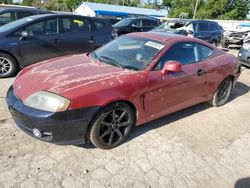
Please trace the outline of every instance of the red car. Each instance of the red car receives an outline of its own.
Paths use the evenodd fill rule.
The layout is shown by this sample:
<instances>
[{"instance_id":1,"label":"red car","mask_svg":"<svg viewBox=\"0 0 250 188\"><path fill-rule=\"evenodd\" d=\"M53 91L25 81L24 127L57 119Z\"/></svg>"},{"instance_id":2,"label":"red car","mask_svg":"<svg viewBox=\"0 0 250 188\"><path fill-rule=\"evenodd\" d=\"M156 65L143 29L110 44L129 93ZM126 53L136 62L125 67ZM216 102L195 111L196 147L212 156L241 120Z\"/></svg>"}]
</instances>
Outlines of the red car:
<instances>
[{"instance_id":1,"label":"red car","mask_svg":"<svg viewBox=\"0 0 250 188\"><path fill-rule=\"evenodd\" d=\"M73 55L50 60L25 68L17 77L13 85L8 91L6 99L11 113L16 124L24 131L32 136L42 140L58 144L75 144L84 143L87 138L97 147L104 149L109 149L117 146L123 142L134 127L193 105L207 101L216 106L220 106L226 103L234 85L240 74L240 66L236 58L213 46L198 39L177 35L158 32L149 32L147 33L135 33L122 36L89 54Z\"/></svg>"}]
</instances>

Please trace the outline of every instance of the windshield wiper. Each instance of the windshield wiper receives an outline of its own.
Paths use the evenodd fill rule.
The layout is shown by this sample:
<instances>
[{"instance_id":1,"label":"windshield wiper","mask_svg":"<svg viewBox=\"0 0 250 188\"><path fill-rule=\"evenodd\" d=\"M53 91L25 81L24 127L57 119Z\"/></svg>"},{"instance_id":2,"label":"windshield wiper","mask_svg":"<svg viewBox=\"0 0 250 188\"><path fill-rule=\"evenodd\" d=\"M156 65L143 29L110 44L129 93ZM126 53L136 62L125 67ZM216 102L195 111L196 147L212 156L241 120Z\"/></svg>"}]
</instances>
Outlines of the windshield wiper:
<instances>
[{"instance_id":1,"label":"windshield wiper","mask_svg":"<svg viewBox=\"0 0 250 188\"><path fill-rule=\"evenodd\" d=\"M135 70L137 71L140 70L139 68L131 66L132 65L124 65L123 68Z\"/></svg>"},{"instance_id":2,"label":"windshield wiper","mask_svg":"<svg viewBox=\"0 0 250 188\"><path fill-rule=\"evenodd\" d=\"M98 57L95 52L90 53L87 55L89 55L93 58L99 60L101 62L99 58Z\"/></svg>"},{"instance_id":3,"label":"windshield wiper","mask_svg":"<svg viewBox=\"0 0 250 188\"><path fill-rule=\"evenodd\" d=\"M107 60L109 61L107 62L106 60L105 62L112 65L116 66L120 68L123 68L123 66L118 63L118 62L111 58L106 56L100 56L100 58Z\"/></svg>"}]
</instances>

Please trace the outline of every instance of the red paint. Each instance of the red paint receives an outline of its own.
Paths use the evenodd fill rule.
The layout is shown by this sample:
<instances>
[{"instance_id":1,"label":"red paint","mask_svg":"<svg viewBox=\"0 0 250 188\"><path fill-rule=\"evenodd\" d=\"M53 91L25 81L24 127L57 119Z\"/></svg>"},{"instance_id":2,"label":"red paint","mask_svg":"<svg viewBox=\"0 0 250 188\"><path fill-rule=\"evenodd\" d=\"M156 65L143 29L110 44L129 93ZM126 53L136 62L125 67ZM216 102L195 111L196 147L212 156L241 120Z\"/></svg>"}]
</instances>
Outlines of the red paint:
<instances>
[{"instance_id":1,"label":"red paint","mask_svg":"<svg viewBox=\"0 0 250 188\"><path fill-rule=\"evenodd\" d=\"M236 67L237 59L233 56L226 53L200 40L188 37L168 38L156 34L148 33L135 33L130 35L137 37L145 37L166 43L166 46L145 70L139 71L131 71L100 63L84 54L57 58L33 65L24 69L17 77L13 85L15 94L23 100L37 91L44 90L59 94L71 100L71 104L70 109L82 108L90 106L104 106L115 101L122 100L131 102L136 108L138 116L137 125L141 124L198 103L210 100L213 94L222 80L229 76L234 76L236 81L239 75L234 73ZM181 41L193 41L208 45L215 50L213 57L203 62L181 66L182 71L172 72L162 75L161 70L155 71L152 70L163 54L174 44ZM207 72L206 76L197 76L197 69L202 69ZM172 68L177 71L181 67L177 63L172 63Z\"/></svg>"}]
</instances>

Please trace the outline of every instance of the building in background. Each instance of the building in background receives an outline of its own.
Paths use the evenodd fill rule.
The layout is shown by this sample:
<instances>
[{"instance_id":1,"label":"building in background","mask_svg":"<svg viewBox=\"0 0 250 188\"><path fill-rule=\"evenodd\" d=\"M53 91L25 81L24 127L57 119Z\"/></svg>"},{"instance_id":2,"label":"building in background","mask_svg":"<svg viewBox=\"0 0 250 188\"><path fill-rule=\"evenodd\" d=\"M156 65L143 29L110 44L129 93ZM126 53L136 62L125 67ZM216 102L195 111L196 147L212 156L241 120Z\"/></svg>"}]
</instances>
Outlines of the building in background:
<instances>
[{"instance_id":1,"label":"building in background","mask_svg":"<svg viewBox=\"0 0 250 188\"><path fill-rule=\"evenodd\" d=\"M132 7L114 5L106 4L95 3L87 2L83 2L75 11L75 13L80 15L87 16L95 17L108 18L113 18L120 19L130 17L164 17L168 14L166 10L159 10L142 8Z\"/></svg>"}]
</instances>

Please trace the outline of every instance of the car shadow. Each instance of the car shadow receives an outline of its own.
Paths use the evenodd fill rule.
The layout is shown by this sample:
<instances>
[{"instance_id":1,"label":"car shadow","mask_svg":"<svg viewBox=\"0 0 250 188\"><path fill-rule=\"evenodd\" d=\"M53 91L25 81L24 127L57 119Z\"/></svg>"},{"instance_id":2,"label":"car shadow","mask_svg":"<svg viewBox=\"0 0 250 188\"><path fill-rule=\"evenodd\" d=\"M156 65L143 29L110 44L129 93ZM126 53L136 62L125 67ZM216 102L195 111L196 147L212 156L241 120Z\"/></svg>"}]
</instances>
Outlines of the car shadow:
<instances>
[{"instance_id":1,"label":"car shadow","mask_svg":"<svg viewBox=\"0 0 250 188\"><path fill-rule=\"evenodd\" d=\"M205 102L205 103L198 104L188 108L179 111L166 116L160 118L149 122L142 125L134 128L132 132L127 139L126 142L128 142L133 139L139 136L144 134L149 131L159 128L163 126L167 126L169 124L186 117L200 112L212 107L211 105ZM229 102L230 102L239 97L249 92L250 88L250 87L241 82L237 82L235 86L235 89L229 100ZM82 145L78 145L78 147L81 147L87 149L93 149L94 147L90 142L86 142L88 143Z\"/></svg>"},{"instance_id":2,"label":"car shadow","mask_svg":"<svg viewBox=\"0 0 250 188\"><path fill-rule=\"evenodd\" d=\"M230 102L239 97L249 92L250 90L250 86L247 85L241 82L236 82L233 93L231 95L228 102Z\"/></svg>"},{"instance_id":3,"label":"car shadow","mask_svg":"<svg viewBox=\"0 0 250 188\"><path fill-rule=\"evenodd\" d=\"M237 180L234 187L237 188L250 188L250 177L246 177L248 178L244 178Z\"/></svg>"}]
</instances>

